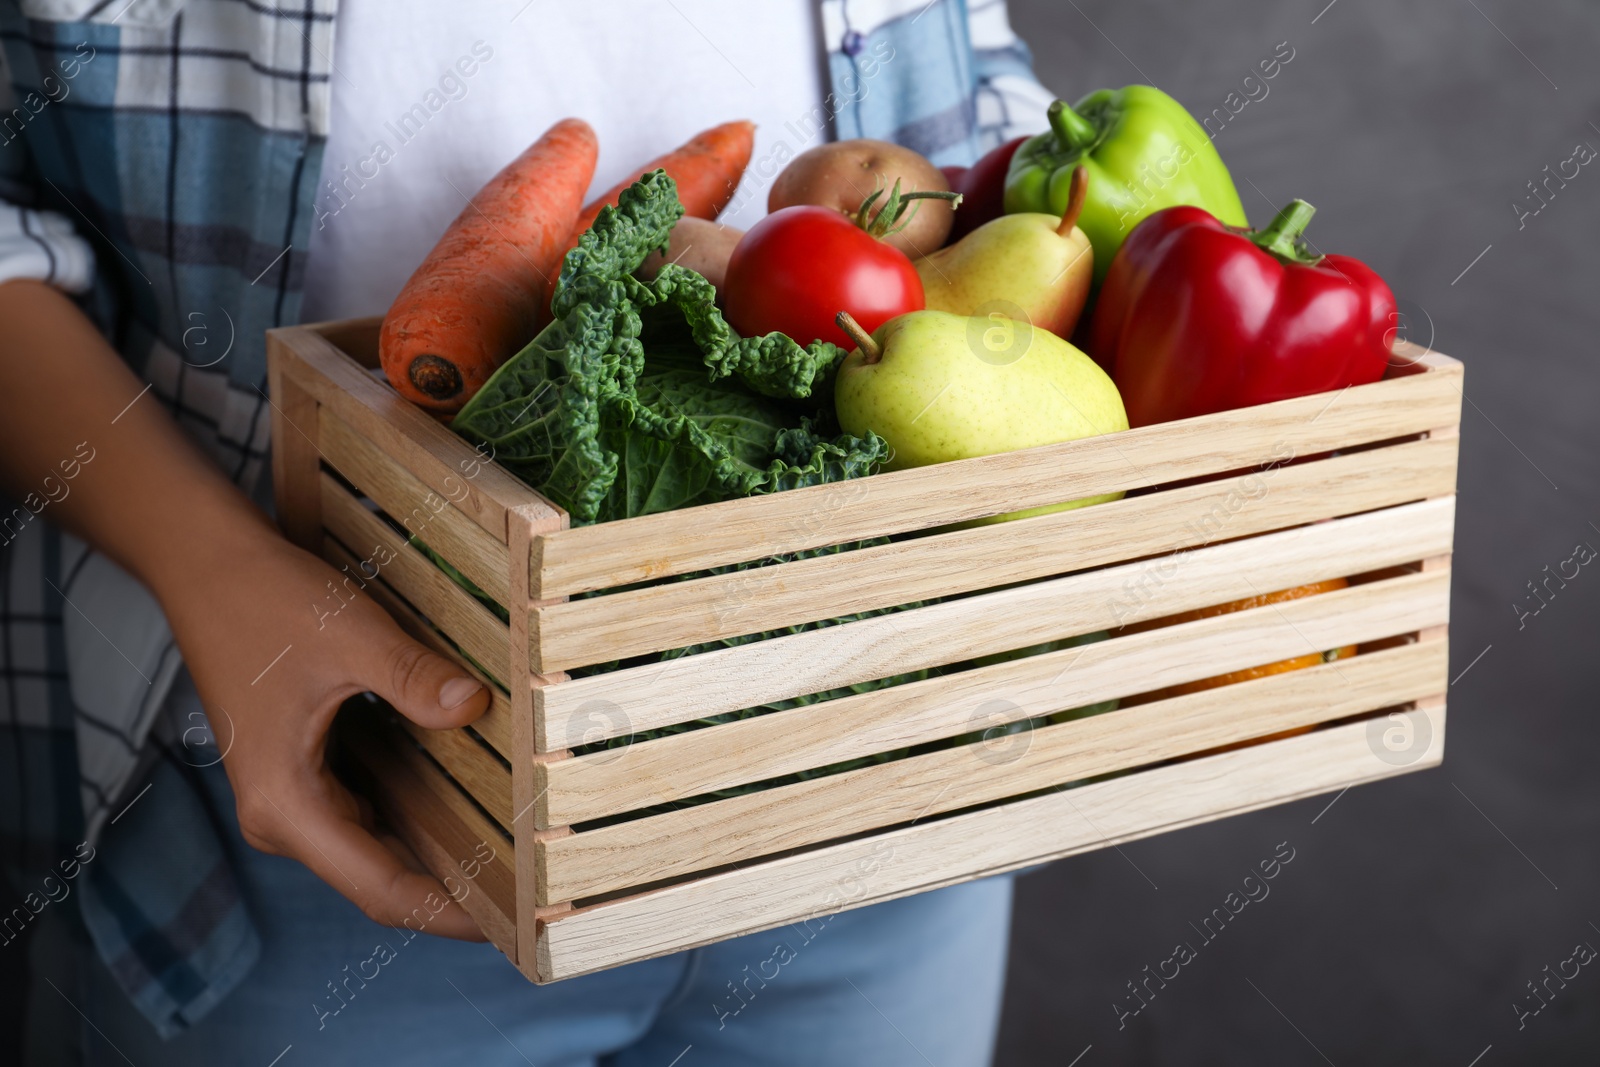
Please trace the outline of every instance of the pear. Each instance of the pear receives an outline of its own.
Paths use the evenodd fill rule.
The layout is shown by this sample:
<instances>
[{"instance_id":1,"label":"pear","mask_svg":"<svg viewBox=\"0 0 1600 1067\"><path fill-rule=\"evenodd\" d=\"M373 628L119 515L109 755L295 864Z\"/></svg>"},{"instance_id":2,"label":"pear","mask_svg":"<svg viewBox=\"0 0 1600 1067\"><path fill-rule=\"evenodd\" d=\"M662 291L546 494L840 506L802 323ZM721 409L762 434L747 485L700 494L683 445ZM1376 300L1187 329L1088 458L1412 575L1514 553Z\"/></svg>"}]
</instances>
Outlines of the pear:
<instances>
[{"instance_id":1,"label":"pear","mask_svg":"<svg viewBox=\"0 0 1600 1067\"><path fill-rule=\"evenodd\" d=\"M1070 337L1087 301L1093 276L1093 252L1088 237L1075 225L1087 191L1087 170L1081 166L1074 170L1067 209L1060 219L1041 213L1005 214L982 225L957 242L922 259L915 264L924 288L926 309L966 316L999 314L1028 323L1063 338Z\"/></svg>"},{"instance_id":2,"label":"pear","mask_svg":"<svg viewBox=\"0 0 1600 1067\"><path fill-rule=\"evenodd\" d=\"M835 376L835 408L842 429L857 436L874 431L888 442L893 452L886 468L895 470L1051 444L1129 428L1122 400L1110 377L1085 354L1055 334L1006 317L976 318L924 310L892 318L870 336L845 313L838 323L860 346L845 358ZM986 521L997 521L1083 506L1121 497L1118 492L1007 514Z\"/></svg>"}]
</instances>

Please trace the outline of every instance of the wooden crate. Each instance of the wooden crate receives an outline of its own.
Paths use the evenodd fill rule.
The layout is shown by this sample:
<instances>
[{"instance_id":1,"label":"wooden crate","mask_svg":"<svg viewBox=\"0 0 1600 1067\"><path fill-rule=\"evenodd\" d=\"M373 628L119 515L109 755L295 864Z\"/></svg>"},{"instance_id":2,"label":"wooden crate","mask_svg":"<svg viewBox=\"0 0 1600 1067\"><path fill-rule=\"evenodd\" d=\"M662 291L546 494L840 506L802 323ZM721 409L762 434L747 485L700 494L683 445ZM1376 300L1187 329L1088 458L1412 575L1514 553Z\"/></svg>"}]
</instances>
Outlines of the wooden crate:
<instances>
[{"instance_id":1,"label":"wooden crate","mask_svg":"<svg viewBox=\"0 0 1600 1067\"><path fill-rule=\"evenodd\" d=\"M1048 447L584 527L393 392L375 372L376 319L273 330L270 341L275 483L281 522L291 539L347 569L422 642L493 680L493 707L473 729L428 733L372 712L340 722L381 809L435 873L471 887L464 904L496 945L534 982L557 980L1435 765L1442 759L1449 589L1462 367L1453 359L1401 343L1383 382ZM610 748L598 742L842 686L963 663L945 675ZM1129 700L1180 683L1354 643L1359 656L1163 700ZM1121 626L1342 575L1353 584L1335 592L1142 631ZM583 675L582 667L909 603L921 606L674 659ZM964 745L948 739L1114 698L1121 710ZM1113 491L1129 491L1122 501L999 524L958 526L970 519ZM510 612L508 625L410 546L400 527L416 535ZM692 798L882 753L859 768L690 805ZM971 667L973 659L1105 629L1113 636L1094 644ZM803 549L891 537L880 545L740 570L711 570ZM1313 725L1294 737L1238 744Z\"/></svg>"}]
</instances>

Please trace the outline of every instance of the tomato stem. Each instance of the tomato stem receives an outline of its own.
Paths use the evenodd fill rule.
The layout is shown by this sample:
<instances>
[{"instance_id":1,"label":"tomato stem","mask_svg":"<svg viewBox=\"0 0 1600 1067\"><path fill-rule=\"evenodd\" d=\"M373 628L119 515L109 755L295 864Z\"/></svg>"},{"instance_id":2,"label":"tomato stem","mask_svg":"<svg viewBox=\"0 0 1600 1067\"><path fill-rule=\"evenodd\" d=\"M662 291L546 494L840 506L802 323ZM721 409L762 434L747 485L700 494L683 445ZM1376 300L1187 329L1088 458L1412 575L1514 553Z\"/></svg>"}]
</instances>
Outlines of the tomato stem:
<instances>
[{"instance_id":1,"label":"tomato stem","mask_svg":"<svg viewBox=\"0 0 1600 1067\"><path fill-rule=\"evenodd\" d=\"M1084 205L1088 184L1088 173L1085 165L1079 164L1072 173L1068 202L1056 232L1060 237L1069 237L1076 224Z\"/></svg>"},{"instance_id":2,"label":"tomato stem","mask_svg":"<svg viewBox=\"0 0 1600 1067\"><path fill-rule=\"evenodd\" d=\"M949 201L953 208L958 207L963 198L961 194L946 190L913 190L901 193L901 180L897 180L880 207L874 212L873 207L885 190L878 188L864 199L855 217L856 224L874 238L882 239L905 228L912 219L906 216L906 210L912 201L924 199L939 199Z\"/></svg>"},{"instance_id":3,"label":"tomato stem","mask_svg":"<svg viewBox=\"0 0 1600 1067\"><path fill-rule=\"evenodd\" d=\"M840 311L836 317L836 325L854 341L863 353L865 363L874 364L880 361L882 356L882 349L868 331L846 311Z\"/></svg>"}]
</instances>

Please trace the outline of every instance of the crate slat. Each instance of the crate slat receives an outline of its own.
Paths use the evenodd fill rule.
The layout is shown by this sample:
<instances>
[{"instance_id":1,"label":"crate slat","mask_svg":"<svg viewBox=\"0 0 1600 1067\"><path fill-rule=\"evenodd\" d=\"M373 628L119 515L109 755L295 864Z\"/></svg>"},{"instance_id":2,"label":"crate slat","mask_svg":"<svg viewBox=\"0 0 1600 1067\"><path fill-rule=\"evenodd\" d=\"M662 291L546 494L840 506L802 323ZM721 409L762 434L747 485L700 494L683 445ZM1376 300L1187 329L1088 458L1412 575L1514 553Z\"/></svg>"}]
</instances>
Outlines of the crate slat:
<instances>
[{"instance_id":1,"label":"crate slat","mask_svg":"<svg viewBox=\"0 0 1600 1067\"><path fill-rule=\"evenodd\" d=\"M506 539L506 511L515 507L537 507L550 528L566 525L566 513L500 467L483 461L468 443L359 366L320 334L321 330L337 328L332 324L276 328L268 336L277 339L285 374L346 421L419 480L449 500L457 498L463 485L467 493L458 507L503 544Z\"/></svg>"},{"instance_id":2,"label":"crate slat","mask_svg":"<svg viewBox=\"0 0 1600 1067\"><path fill-rule=\"evenodd\" d=\"M354 554L375 566L385 551L390 560L376 568L379 575L389 572L388 580L458 646L498 679L510 678L509 629L361 503L327 473L321 475L323 514L327 529ZM367 567L354 572L359 579L367 578Z\"/></svg>"},{"instance_id":3,"label":"crate slat","mask_svg":"<svg viewBox=\"0 0 1600 1067\"><path fill-rule=\"evenodd\" d=\"M1011 763L985 764L982 744L905 758L580 832L538 844L541 903L592 896L857 833L1070 781L1141 766L1298 726L1401 704L1444 690L1445 659L1403 648L1280 674L1032 731L1025 756ZM1448 582L1438 575L1422 585L1377 583L1348 591L1365 597L1314 597L1295 602L1301 611L1277 613L1275 604L1228 617L1256 616L1236 639L1255 648L1234 660L1241 666L1259 665L1322 649L1384 637L1442 620L1447 612ZM1076 665L1059 657L991 684L954 678L943 708L956 714L956 731L982 728L1000 720L971 722L975 710L1010 704L1020 720L1071 707L1052 693L1051 673L1074 673ZM1226 668L1190 658L1181 670L1167 669L1166 649L1159 645L1118 657L1125 678L1194 679Z\"/></svg>"},{"instance_id":4,"label":"crate slat","mask_svg":"<svg viewBox=\"0 0 1600 1067\"><path fill-rule=\"evenodd\" d=\"M353 319L304 324L306 328L318 334L361 366L370 370L380 370L379 338L383 316L368 316Z\"/></svg>"},{"instance_id":5,"label":"crate slat","mask_svg":"<svg viewBox=\"0 0 1600 1067\"><path fill-rule=\"evenodd\" d=\"M339 726L340 739L373 779L371 796L381 814L397 830L436 877L450 876L471 890L458 900L488 938L515 963L517 959L515 895L512 848L504 834L413 748L408 755L382 727L367 716L342 715ZM475 878L465 879L460 865L481 857L480 843L494 850L492 861L481 863Z\"/></svg>"},{"instance_id":6,"label":"crate slat","mask_svg":"<svg viewBox=\"0 0 1600 1067\"><path fill-rule=\"evenodd\" d=\"M1418 441L1200 484L1009 523L949 532L872 548L533 608L539 648L535 664L566 666L619 659L729 637L1016 582L1162 553L1207 539L1242 537L1298 524L1449 494L1455 489L1457 440L1440 439Z\"/></svg>"},{"instance_id":7,"label":"crate slat","mask_svg":"<svg viewBox=\"0 0 1600 1067\"><path fill-rule=\"evenodd\" d=\"M897 831L701 878L684 884L575 910L540 927L536 970L544 981L559 980L744 934L818 918L840 911L1075 854L1437 765L1443 754L1446 718L1442 704L1423 710L1432 735L1428 750L1410 765L1396 766L1378 758L1368 741L1368 723L1358 722L1151 770L978 812L922 823Z\"/></svg>"},{"instance_id":8,"label":"crate slat","mask_svg":"<svg viewBox=\"0 0 1600 1067\"><path fill-rule=\"evenodd\" d=\"M323 407L319 419L319 447L328 463L410 533L421 539L503 606L509 602L509 559L507 547L444 498L387 457L340 417Z\"/></svg>"},{"instance_id":9,"label":"crate slat","mask_svg":"<svg viewBox=\"0 0 1600 1067\"><path fill-rule=\"evenodd\" d=\"M433 758L490 816L504 832L509 833L513 815L511 771L464 729L429 730L400 715L400 727Z\"/></svg>"},{"instance_id":10,"label":"crate slat","mask_svg":"<svg viewBox=\"0 0 1600 1067\"><path fill-rule=\"evenodd\" d=\"M380 578L368 581L362 592L370 596L391 615L406 633L432 651L455 663L485 686L490 696L490 704L482 716L472 724L474 730L502 756L510 760L512 724L509 696L458 652L420 615L384 582L380 573ZM323 557L335 566L347 566L355 573L359 562L350 552L333 540L324 538Z\"/></svg>"},{"instance_id":11,"label":"crate slat","mask_svg":"<svg viewBox=\"0 0 1600 1067\"><path fill-rule=\"evenodd\" d=\"M879 475L869 479L818 486L553 532L535 541L533 587L535 599L616 586L830 544L847 543L1082 497L1247 468L1267 461L1282 447L1306 455L1411 435L1459 422L1461 366L1441 356L1442 363L1429 373L1397 377L1331 394L1314 395L1054 445Z\"/></svg>"},{"instance_id":12,"label":"crate slat","mask_svg":"<svg viewBox=\"0 0 1600 1067\"><path fill-rule=\"evenodd\" d=\"M568 825L937 740L983 728L1160 689L1292 657L1407 632L1446 620L1450 579L1447 573L1374 583L1263 608L1211 617L1069 649L782 711L538 766L537 825ZM993 706L980 724L973 723L974 711L991 700L1010 704L1004 711ZM1335 679L1345 681L1348 668L1336 663Z\"/></svg>"},{"instance_id":13,"label":"crate slat","mask_svg":"<svg viewBox=\"0 0 1600 1067\"><path fill-rule=\"evenodd\" d=\"M524 818L534 803L532 771L539 759L561 759L565 752L542 756L535 751L532 720L532 689L535 682L527 657L520 652L528 643L528 612L524 606L533 603L529 588L530 571L523 562L531 557L533 538L543 519L535 509L513 509L507 515L510 558L516 561L511 577L512 601L518 608L509 613L508 644L518 652L512 657L513 757L513 802L515 813L511 826L514 839L517 887L518 959L536 958L536 933L539 922L549 913L538 905L535 888L536 876L534 845L547 834L567 832L538 830L531 818ZM563 675L538 681L565 680Z\"/></svg>"},{"instance_id":14,"label":"crate slat","mask_svg":"<svg viewBox=\"0 0 1600 1067\"><path fill-rule=\"evenodd\" d=\"M543 686L533 692L538 750L562 749L836 687L1019 648L1272 591L1450 553L1455 499L1448 496L1193 550L1176 562L1158 560L1122 565L696 655ZM592 721L594 707L615 708L609 724ZM1170 565L1175 573L1168 579L1159 570ZM1152 590L1147 599L1136 595L1145 586Z\"/></svg>"},{"instance_id":15,"label":"crate slat","mask_svg":"<svg viewBox=\"0 0 1600 1067\"><path fill-rule=\"evenodd\" d=\"M288 541L315 553L323 540L318 480L319 452L315 436L318 431L318 401L290 371L296 364L292 350L283 339L268 332L269 379L276 433L271 451L272 472L278 522Z\"/></svg>"}]
</instances>

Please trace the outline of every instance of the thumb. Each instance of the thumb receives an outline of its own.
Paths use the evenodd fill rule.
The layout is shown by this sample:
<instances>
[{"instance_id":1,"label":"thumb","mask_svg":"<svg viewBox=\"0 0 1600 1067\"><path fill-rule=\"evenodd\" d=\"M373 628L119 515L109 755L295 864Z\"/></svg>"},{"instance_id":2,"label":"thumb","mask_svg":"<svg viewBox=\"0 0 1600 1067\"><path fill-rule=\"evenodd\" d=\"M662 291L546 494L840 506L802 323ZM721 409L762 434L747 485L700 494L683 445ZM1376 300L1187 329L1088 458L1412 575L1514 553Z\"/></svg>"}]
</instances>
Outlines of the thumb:
<instances>
[{"instance_id":1,"label":"thumb","mask_svg":"<svg viewBox=\"0 0 1600 1067\"><path fill-rule=\"evenodd\" d=\"M428 729L442 729L464 726L479 718L489 705L489 696L484 684L456 663L433 652L409 637L391 620L385 617L379 624L364 668L358 678L370 690L412 721Z\"/></svg>"}]
</instances>

